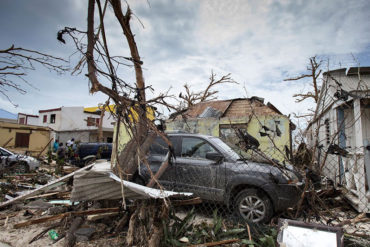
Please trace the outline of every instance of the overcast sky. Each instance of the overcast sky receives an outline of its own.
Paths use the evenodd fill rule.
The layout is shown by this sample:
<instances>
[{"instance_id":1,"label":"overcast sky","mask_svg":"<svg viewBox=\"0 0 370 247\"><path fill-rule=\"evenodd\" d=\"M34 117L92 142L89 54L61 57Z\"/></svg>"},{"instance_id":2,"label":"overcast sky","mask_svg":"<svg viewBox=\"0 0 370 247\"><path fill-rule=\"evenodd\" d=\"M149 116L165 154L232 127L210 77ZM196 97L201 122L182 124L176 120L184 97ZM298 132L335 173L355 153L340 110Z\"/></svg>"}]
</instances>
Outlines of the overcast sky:
<instances>
[{"instance_id":1,"label":"overcast sky","mask_svg":"<svg viewBox=\"0 0 370 247\"><path fill-rule=\"evenodd\" d=\"M370 0L310 0L253 1L244 0L196 1L138 0L128 2L144 27L134 17L132 24L140 54L144 63L144 75L147 84L155 87L155 95L172 87L170 93L178 95L184 82L190 84L195 91L206 87L211 69L219 76L229 73L240 85L224 85L219 88L219 99L258 96L273 104L285 114L305 112L312 102L295 104L292 95L309 89L309 82L284 82L283 79L303 73L310 57L316 55L329 62L330 69L351 66L370 66ZM11 44L67 58L75 51L70 39L65 46L56 40L56 32L66 26L86 30L87 0L0 0L0 26L1 32L0 49L8 48ZM84 75L74 76L69 74L59 75L39 68L35 71L29 72L27 79L35 88L24 85L28 94L22 95L14 91L9 91L8 95L19 106L15 108L7 99L0 97L0 108L13 112L37 113L39 109L45 109L63 106L94 106L107 100L102 94L88 95L88 81ZM112 50L121 55L128 56L127 46L121 35L122 31L117 25L109 10L107 24ZM133 70L122 73L132 79Z\"/></svg>"}]
</instances>

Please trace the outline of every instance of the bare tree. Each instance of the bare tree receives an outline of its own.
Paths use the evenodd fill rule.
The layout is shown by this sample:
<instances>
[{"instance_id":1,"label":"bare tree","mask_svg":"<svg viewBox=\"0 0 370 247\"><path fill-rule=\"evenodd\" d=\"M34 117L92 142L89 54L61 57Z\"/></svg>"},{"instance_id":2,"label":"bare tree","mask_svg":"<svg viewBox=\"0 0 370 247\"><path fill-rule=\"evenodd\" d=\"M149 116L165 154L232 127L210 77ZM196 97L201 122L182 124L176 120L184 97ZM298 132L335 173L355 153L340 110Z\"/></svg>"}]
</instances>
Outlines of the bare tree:
<instances>
[{"instance_id":1,"label":"bare tree","mask_svg":"<svg viewBox=\"0 0 370 247\"><path fill-rule=\"evenodd\" d=\"M293 97L295 97L297 103L301 102L307 99L312 98L317 104L319 97L320 91L320 87L318 84L318 79L321 74L322 70L320 68L322 61L317 61L317 60L316 56L309 58L310 62L308 66L307 65L307 69L310 73L300 75L296 77L286 79L283 81L293 81L300 80L304 78L312 78L312 91L311 91L304 93L294 94Z\"/></svg>"},{"instance_id":2,"label":"bare tree","mask_svg":"<svg viewBox=\"0 0 370 247\"><path fill-rule=\"evenodd\" d=\"M58 33L58 40L65 42L63 35L70 35L82 57L74 70L79 71L87 67L87 75L91 84L90 93L103 92L116 106L116 110L112 113L117 120L117 133L113 153L116 164L114 169L121 179L132 180L138 168L138 162L148 167L149 172L152 172L146 159L146 154L152 141L156 135L161 136L167 143L172 151L172 145L164 133L159 130L148 116L148 111L152 111L155 104L161 104L167 107L175 108L165 101L168 95L162 94L151 99L147 99L146 90L153 90L150 86L146 86L143 74L141 57L131 29L130 22L133 15L128 4L124 13L120 0L107 0L103 6L99 0L88 0L87 32L67 27ZM163 225L157 215L162 215L165 219L168 214L167 202L156 207L149 207L146 202L138 201L135 212L131 215L127 237L127 245L150 246L158 246L163 232ZM111 9L123 33L122 40L129 48L129 54L124 56L112 54L109 48L106 33L104 19ZM129 83L119 77L117 71L127 66L133 67L135 72L135 83ZM168 152L167 159L156 174L151 173L152 180L146 186L160 186L158 179L171 161L172 153ZM118 141L121 125L125 128L130 135L131 139L119 154ZM124 193L122 189L123 203L125 200ZM143 224L143 220L148 221L148 225ZM99 23L95 25L97 18ZM142 211L146 212L144 216Z\"/></svg>"},{"instance_id":3,"label":"bare tree","mask_svg":"<svg viewBox=\"0 0 370 247\"><path fill-rule=\"evenodd\" d=\"M184 94L182 93L179 94L179 98L183 100L179 105L180 110L186 109L198 103L211 100L217 99L216 93L217 95L218 91L217 90L213 90L213 88L217 85L229 83L233 83L237 84L237 82L233 80L230 76L231 75L230 73L221 77L222 78L216 79L216 74L212 71L209 79L209 83L205 89L198 92L195 92L191 90L189 85L187 84L184 85L185 90Z\"/></svg>"},{"instance_id":4,"label":"bare tree","mask_svg":"<svg viewBox=\"0 0 370 247\"><path fill-rule=\"evenodd\" d=\"M33 50L23 48L12 45L8 48L0 51L0 93L5 97L11 102L12 102L10 98L7 93L11 89L15 90L22 94L26 94L26 88L25 90L24 83L34 88L33 84L28 82L26 77L28 71L36 69L35 65L40 65L46 68L51 71L56 71L54 72L61 73L67 71L68 69L66 65L67 61L62 58L53 56L48 54Z\"/></svg>"}]
</instances>

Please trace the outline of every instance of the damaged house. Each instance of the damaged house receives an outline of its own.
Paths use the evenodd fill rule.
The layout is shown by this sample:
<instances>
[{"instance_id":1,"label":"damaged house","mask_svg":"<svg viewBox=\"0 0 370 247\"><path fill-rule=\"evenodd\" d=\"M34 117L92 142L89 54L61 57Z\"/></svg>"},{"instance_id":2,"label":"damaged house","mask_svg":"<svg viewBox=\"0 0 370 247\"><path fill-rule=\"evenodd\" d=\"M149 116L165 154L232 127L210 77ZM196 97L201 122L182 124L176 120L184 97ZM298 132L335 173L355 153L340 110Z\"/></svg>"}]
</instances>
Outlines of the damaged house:
<instances>
[{"instance_id":1,"label":"damaged house","mask_svg":"<svg viewBox=\"0 0 370 247\"><path fill-rule=\"evenodd\" d=\"M46 127L34 126L8 122L4 122L0 121L0 146L8 149L17 153L23 153L27 152L32 155L44 154L47 152L46 146L50 143L51 137L51 129Z\"/></svg>"},{"instance_id":2,"label":"damaged house","mask_svg":"<svg viewBox=\"0 0 370 247\"><path fill-rule=\"evenodd\" d=\"M369 92L370 80L370 67L353 67L346 69L339 69L325 72L323 76L324 81L318 103L316 116L307 128L306 134L309 145L315 150L317 165L316 169L333 181L335 185L342 185L347 191L346 196L355 208L360 212L370 213L370 193L369 189L370 177L370 100Z\"/></svg>"},{"instance_id":3,"label":"damaged house","mask_svg":"<svg viewBox=\"0 0 370 247\"><path fill-rule=\"evenodd\" d=\"M239 143L235 129L240 129L245 131L256 139L260 144L259 149L271 158L282 161L286 160L290 152L292 143L291 138L291 133L295 126L290 121L288 117L284 115L275 107L270 103L264 105L264 99L256 97L251 98L237 99L202 102L192 106L181 114L173 115L166 122L166 131L182 130L191 133L198 133L220 137L229 144L234 145Z\"/></svg>"}]
</instances>

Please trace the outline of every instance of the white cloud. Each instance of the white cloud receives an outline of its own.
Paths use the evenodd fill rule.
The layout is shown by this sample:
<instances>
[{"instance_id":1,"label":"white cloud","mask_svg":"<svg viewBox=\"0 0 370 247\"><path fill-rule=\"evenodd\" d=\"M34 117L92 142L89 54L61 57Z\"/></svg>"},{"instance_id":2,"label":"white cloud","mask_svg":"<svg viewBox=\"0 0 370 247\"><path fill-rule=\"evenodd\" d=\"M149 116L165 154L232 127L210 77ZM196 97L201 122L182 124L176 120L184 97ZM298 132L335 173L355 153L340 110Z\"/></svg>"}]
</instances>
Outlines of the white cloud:
<instances>
[{"instance_id":1,"label":"white cloud","mask_svg":"<svg viewBox=\"0 0 370 247\"><path fill-rule=\"evenodd\" d=\"M220 98L244 97L245 93L242 85L245 85L249 96L260 96L271 102L284 113L301 112L312 106L312 101L301 104L295 104L292 94L308 89L308 82L282 82L286 78L304 72L309 58L315 54L329 56L335 66L354 63L350 53L359 54L369 51L370 26L369 21L370 4L367 0L350 1L345 0L329 1L316 0L310 1L285 0L281 1L236 0L170 1L151 1L141 0L128 2L144 25L144 29L134 16L132 26L141 56L144 62L144 74L147 84L152 84L157 95L171 87L173 95L178 95L184 83L189 83L195 91L205 87L212 69L219 76L229 73L241 85L225 85L220 88ZM41 92L30 91L26 96L20 96L13 100L21 102L20 107L25 106L37 110L53 104L59 105L95 105L103 100L102 96L88 96L87 81L84 77L67 78L56 78L43 72L38 72L37 78L34 82ZM109 8L105 25L109 41L111 54L127 56L129 52L122 31ZM79 17L85 29L87 3L83 1L70 1L65 4L73 5L67 8L74 17ZM120 74L131 83L134 78L133 70L130 68L121 70ZM60 20L58 13L54 13L57 25L64 26L64 20ZM64 53L64 46L58 45L56 54ZM8 105L1 101L0 107L7 109ZM36 94L37 98L32 104L28 104ZM31 20L24 17L26 23ZM27 42L27 37L22 41Z\"/></svg>"}]
</instances>

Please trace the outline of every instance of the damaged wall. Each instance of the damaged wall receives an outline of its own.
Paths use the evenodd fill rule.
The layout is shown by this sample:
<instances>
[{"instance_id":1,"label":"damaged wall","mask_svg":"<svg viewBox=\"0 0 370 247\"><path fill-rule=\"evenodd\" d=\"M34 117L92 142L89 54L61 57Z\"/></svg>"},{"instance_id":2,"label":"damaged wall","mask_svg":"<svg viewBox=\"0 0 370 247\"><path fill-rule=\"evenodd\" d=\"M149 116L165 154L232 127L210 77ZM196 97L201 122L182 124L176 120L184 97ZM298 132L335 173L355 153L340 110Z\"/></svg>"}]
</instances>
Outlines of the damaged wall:
<instances>
[{"instance_id":1,"label":"damaged wall","mask_svg":"<svg viewBox=\"0 0 370 247\"><path fill-rule=\"evenodd\" d=\"M166 122L166 131L183 130L192 133L196 133L220 137L228 143L235 144L237 140L234 128L242 128L246 129L248 133L257 139L260 143L260 149L272 158L282 161L284 160L285 146L290 147L290 122L287 116L281 115L276 115L272 116L259 116L258 119L254 116L250 121L249 117L229 118L222 118L218 119L214 118L203 118L183 120L170 120Z\"/></svg>"},{"instance_id":2,"label":"damaged wall","mask_svg":"<svg viewBox=\"0 0 370 247\"><path fill-rule=\"evenodd\" d=\"M32 155L36 155L47 145L50 140L51 136L51 131L49 128L41 127L34 126L24 125L13 123L0 122L0 146L2 146L10 139L12 140L4 147L13 151L23 153L26 151L30 152ZM43 153L44 154L48 151L45 149Z\"/></svg>"}]
</instances>

